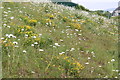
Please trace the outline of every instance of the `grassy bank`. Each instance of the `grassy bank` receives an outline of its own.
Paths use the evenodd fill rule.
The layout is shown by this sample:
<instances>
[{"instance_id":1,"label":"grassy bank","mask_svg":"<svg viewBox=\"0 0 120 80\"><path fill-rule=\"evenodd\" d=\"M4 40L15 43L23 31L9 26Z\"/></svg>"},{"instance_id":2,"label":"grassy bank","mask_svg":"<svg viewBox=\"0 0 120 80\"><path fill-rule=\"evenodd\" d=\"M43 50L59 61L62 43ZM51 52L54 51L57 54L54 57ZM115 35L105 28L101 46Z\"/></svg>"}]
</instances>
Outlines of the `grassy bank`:
<instances>
[{"instance_id":1,"label":"grassy bank","mask_svg":"<svg viewBox=\"0 0 120 80\"><path fill-rule=\"evenodd\" d=\"M76 78L74 77L81 78L117 78L118 74L118 57L117 49L118 33L117 24L114 20L105 18L94 14L83 11L77 10L75 8L67 7L60 5L49 3L41 3L37 4L33 3L12 3L14 2L9 3L5 2L7 3L3 3L3 18L2 36L1 41L2 45L3 63L3 77L6 78L39 78Z\"/></svg>"}]
</instances>

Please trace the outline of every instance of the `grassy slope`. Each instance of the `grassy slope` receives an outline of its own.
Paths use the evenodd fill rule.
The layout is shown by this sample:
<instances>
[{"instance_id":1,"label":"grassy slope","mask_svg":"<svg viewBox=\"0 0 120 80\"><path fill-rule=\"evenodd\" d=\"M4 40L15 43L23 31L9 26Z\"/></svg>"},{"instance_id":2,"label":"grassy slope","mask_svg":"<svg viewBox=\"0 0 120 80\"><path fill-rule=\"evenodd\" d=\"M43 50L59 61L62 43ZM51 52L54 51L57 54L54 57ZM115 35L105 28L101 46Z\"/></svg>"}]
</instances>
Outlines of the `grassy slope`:
<instances>
[{"instance_id":1,"label":"grassy slope","mask_svg":"<svg viewBox=\"0 0 120 80\"><path fill-rule=\"evenodd\" d=\"M2 54L0 54L0 80L2 78L2 56L1 56ZM2 9L0 9L0 26L2 26ZM2 37L2 29L1 29L2 27L0 27L0 37ZM2 3L0 3L0 7L2 7ZM0 50L2 50L2 46L0 46ZM0 51L1 52L1 51Z\"/></svg>"},{"instance_id":2,"label":"grassy slope","mask_svg":"<svg viewBox=\"0 0 120 80\"><path fill-rule=\"evenodd\" d=\"M17 41L19 46L18 48L12 47L14 48L7 46L8 47L3 46L3 77L28 77L26 78L33 77L38 77L42 78L44 77L49 78L47 77L54 78L60 77L64 78L67 77L96 78L100 78L108 76L110 78L116 77L117 76L117 72L111 70L116 70L118 69L117 58L117 27L111 20L105 19L100 19L101 17L96 15L96 17L92 17L93 14L84 15L87 13L82 13L82 11L78 11L73 9L74 8L67 8L67 7L50 4L41 4L37 6L34 5L29 3L3 3L4 11L7 11L5 12L11 11L11 12L7 14L3 12L3 24L6 24L12 27L10 28L3 26L3 37L8 41L12 42ZM49 38L53 41L52 42L45 44L44 42L44 48L38 45L36 46L40 48L35 48L26 44L26 46L23 45L27 39L22 35L18 36L15 39L11 38L9 39L5 37L5 34L14 34L15 36L16 27L22 25L26 25L26 23L22 20L20 20L20 16L28 16L29 14L29 19L34 19L38 21L36 26L31 26L34 28L34 32L37 34L42 34L43 37L45 37L45 40ZM71 57L73 58L82 65L85 67L80 72L80 73L74 75L67 71L65 67L58 64L63 64L67 65L62 58L66 56L70 57L70 60L72 60ZM50 26L46 26L46 19L49 19L49 15L48 17L47 14L51 15L53 14L54 19L50 19L54 25ZM73 27L79 27L77 26L73 26L73 25L69 28L65 27L70 25L72 23L77 23L81 24L81 30L75 31L77 30ZM48 45L54 44L59 42L60 46L55 48ZM64 61L58 61L53 57L59 57L59 58ZM58 53L65 52L65 54L61 57ZM42 52L38 51L41 47L44 51ZM15 19L10 20L10 19L13 15ZM66 16L67 17L66 22L63 20ZM114 57L115 61L111 63L111 61ZM72 48L76 49L72 51L69 50ZM25 53L23 53L23 49L24 50L28 51ZM80 21L75 22L78 18ZM12 8L9 11L8 7ZM4 16L5 14L9 16L6 17ZM22 10L22 13L18 12ZM61 38L64 41L60 41ZM88 59L89 56L92 59ZM84 64L88 62L90 63L88 64ZM60 70L59 67L63 67ZM70 20L74 20L73 19L75 20L70 22ZM103 22L101 21L104 20ZM5 44L4 42L3 45ZM98 67L101 66L103 67Z\"/></svg>"}]
</instances>

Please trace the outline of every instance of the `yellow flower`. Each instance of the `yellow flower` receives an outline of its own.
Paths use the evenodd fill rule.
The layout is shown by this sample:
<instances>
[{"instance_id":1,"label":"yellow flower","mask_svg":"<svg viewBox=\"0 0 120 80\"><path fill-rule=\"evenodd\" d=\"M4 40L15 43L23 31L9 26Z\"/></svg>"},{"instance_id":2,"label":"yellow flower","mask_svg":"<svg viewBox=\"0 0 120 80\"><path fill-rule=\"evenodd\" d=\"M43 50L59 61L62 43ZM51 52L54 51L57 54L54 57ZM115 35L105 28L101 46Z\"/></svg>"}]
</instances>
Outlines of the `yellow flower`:
<instances>
[{"instance_id":1,"label":"yellow flower","mask_svg":"<svg viewBox=\"0 0 120 80\"><path fill-rule=\"evenodd\" d=\"M64 57L64 59L67 59L69 57Z\"/></svg>"},{"instance_id":2,"label":"yellow flower","mask_svg":"<svg viewBox=\"0 0 120 80\"><path fill-rule=\"evenodd\" d=\"M67 62L70 62L70 60L67 60Z\"/></svg>"},{"instance_id":3,"label":"yellow flower","mask_svg":"<svg viewBox=\"0 0 120 80\"><path fill-rule=\"evenodd\" d=\"M27 29L31 29L33 27L30 26L26 26Z\"/></svg>"},{"instance_id":4,"label":"yellow flower","mask_svg":"<svg viewBox=\"0 0 120 80\"><path fill-rule=\"evenodd\" d=\"M49 19L46 19L47 24L49 22L53 22Z\"/></svg>"},{"instance_id":5,"label":"yellow flower","mask_svg":"<svg viewBox=\"0 0 120 80\"><path fill-rule=\"evenodd\" d=\"M52 66L55 67L55 65Z\"/></svg>"},{"instance_id":6,"label":"yellow flower","mask_svg":"<svg viewBox=\"0 0 120 80\"><path fill-rule=\"evenodd\" d=\"M13 46L14 44L11 42L8 43L7 44L6 42L5 47L9 46Z\"/></svg>"},{"instance_id":7,"label":"yellow flower","mask_svg":"<svg viewBox=\"0 0 120 80\"><path fill-rule=\"evenodd\" d=\"M29 20L28 19L28 23L37 23L37 20L31 20L33 19Z\"/></svg>"},{"instance_id":8,"label":"yellow flower","mask_svg":"<svg viewBox=\"0 0 120 80\"><path fill-rule=\"evenodd\" d=\"M20 29L17 31L20 32Z\"/></svg>"},{"instance_id":9,"label":"yellow flower","mask_svg":"<svg viewBox=\"0 0 120 80\"><path fill-rule=\"evenodd\" d=\"M75 16L69 16L73 18Z\"/></svg>"},{"instance_id":10,"label":"yellow flower","mask_svg":"<svg viewBox=\"0 0 120 80\"><path fill-rule=\"evenodd\" d=\"M64 17L64 19L67 19L67 17Z\"/></svg>"},{"instance_id":11,"label":"yellow flower","mask_svg":"<svg viewBox=\"0 0 120 80\"><path fill-rule=\"evenodd\" d=\"M48 16L52 19L55 17L52 15Z\"/></svg>"},{"instance_id":12,"label":"yellow flower","mask_svg":"<svg viewBox=\"0 0 120 80\"><path fill-rule=\"evenodd\" d=\"M77 22L78 21L74 19L70 20L73 22Z\"/></svg>"},{"instance_id":13,"label":"yellow flower","mask_svg":"<svg viewBox=\"0 0 120 80\"><path fill-rule=\"evenodd\" d=\"M81 23L85 23L87 21L83 20L82 19Z\"/></svg>"},{"instance_id":14,"label":"yellow flower","mask_svg":"<svg viewBox=\"0 0 120 80\"><path fill-rule=\"evenodd\" d=\"M11 25L15 25L12 21L10 24Z\"/></svg>"},{"instance_id":15,"label":"yellow flower","mask_svg":"<svg viewBox=\"0 0 120 80\"><path fill-rule=\"evenodd\" d=\"M52 14L47 14L46 16L50 18L50 19L54 19L54 15Z\"/></svg>"},{"instance_id":16,"label":"yellow flower","mask_svg":"<svg viewBox=\"0 0 120 80\"><path fill-rule=\"evenodd\" d=\"M75 70L79 70L79 69L75 67L76 68L72 68Z\"/></svg>"},{"instance_id":17,"label":"yellow flower","mask_svg":"<svg viewBox=\"0 0 120 80\"><path fill-rule=\"evenodd\" d=\"M35 41L40 41L40 38L35 38Z\"/></svg>"},{"instance_id":18,"label":"yellow flower","mask_svg":"<svg viewBox=\"0 0 120 80\"><path fill-rule=\"evenodd\" d=\"M5 44L5 47L9 46L7 45L9 44Z\"/></svg>"},{"instance_id":19,"label":"yellow flower","mask_svg":"<svg viewBox=\"0 0 120 80\"><path fill-rule=\"evenodd\" d=\"M81 29L81 25L77 23L72 23L69 25L75 28L80 29Z\"/></svg>"},{"instance_id":20,"label":"yellow flower","mask_svg":"<svg viewBox=\"0 0 120 80\"><path fill-rule=\"evenodd\" d=\"M81 64L77 62L77 66L81 66Z\"/></svg>"},{"instance_id":21,"label":"yellow flower","mask_svg":"<svg viewBox=\"0 0 120 80\"><path fill-rule=\"evenodd\" d=\"M81 29L81 28L80 24L75 24L75 28L80 29Z\"/></svg>"}]
</instances>

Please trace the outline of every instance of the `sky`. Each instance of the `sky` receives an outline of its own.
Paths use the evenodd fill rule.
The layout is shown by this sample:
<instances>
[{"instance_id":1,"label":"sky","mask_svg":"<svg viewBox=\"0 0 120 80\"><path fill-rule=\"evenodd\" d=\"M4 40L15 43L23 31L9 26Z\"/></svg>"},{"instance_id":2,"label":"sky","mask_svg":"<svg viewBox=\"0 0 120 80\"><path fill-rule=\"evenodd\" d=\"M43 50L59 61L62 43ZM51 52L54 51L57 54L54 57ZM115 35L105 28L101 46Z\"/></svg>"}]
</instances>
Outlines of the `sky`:
<instances>
[{"instance_id":1,"label":"sky","mask_svg":"<svg viewBox=\"0 0 120 80\"><path fill-rule=\"evenodd\" d=\"M74 2L84 6L85 7L91 10L104 10L112 8L117 8L118 7L118 3L120 0L72 0L72 2Z\"/></svg>"}]
</instances>

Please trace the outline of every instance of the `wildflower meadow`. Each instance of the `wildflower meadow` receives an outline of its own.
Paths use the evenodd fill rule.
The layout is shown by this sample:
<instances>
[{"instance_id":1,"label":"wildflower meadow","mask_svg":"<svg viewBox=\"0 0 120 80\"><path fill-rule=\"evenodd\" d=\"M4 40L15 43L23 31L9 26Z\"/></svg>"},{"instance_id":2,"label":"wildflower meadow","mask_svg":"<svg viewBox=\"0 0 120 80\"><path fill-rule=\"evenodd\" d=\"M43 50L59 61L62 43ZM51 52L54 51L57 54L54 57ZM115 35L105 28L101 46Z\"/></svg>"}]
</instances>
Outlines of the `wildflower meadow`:
<instances>
[{"instance_id":1,"label":"wildflower meadow","mask_svg":"<svg viewBox=\"0 0 120 80\"><path fill-rule=\"evenodd\" d=\"M105 17L92 13L86 11L78 10L77 9L73 7L69 7L52 3L17 2L4 2L2 5L2 36L0 40L0 44L2 44L2 72L3 78L118 78L119 73L118 64L118 23L113 18L109 19Z\"/></svg>"}]
</instances>

